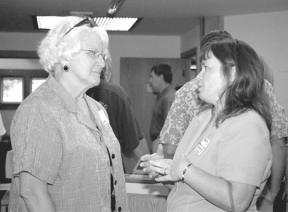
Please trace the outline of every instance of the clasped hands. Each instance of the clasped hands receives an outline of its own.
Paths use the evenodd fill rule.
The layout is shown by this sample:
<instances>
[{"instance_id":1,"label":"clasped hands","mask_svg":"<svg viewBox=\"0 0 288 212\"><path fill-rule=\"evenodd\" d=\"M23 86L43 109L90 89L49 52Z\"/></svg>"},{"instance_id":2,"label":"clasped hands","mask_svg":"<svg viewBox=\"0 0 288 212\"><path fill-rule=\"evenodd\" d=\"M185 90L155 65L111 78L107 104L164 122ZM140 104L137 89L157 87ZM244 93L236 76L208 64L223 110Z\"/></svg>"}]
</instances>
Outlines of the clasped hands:
<instances>
[{"instance_id":1,"label":"clasped hands","mask_svg":"<svg viewBox=\"0 0 288 212\"><path fill-rule=\"evenodd\" d=\"M152 154L149 154L142 156L140 160L141 160L140 166L143 167L143 171L147 173L158 182L176 182L180 180L182 172L180 167L184 167L172 159L166 159L162 156L156 153Z\"/></svg>"}]
</instances>

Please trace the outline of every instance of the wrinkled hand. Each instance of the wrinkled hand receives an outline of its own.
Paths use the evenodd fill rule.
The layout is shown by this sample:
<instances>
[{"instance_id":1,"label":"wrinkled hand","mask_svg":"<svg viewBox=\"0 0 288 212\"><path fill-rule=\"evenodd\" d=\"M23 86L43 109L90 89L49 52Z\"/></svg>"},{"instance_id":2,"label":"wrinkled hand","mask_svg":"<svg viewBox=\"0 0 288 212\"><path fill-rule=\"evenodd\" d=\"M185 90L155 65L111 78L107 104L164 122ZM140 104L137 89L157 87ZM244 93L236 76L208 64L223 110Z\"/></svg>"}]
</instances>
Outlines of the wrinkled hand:
<instances>
[{"instance_id":1,"label":"wrinkled hand","mask_svg":"<svg viewBox=\"0 0 288 212\"><path fill-rule=\"evenodd\" d=\"M150 169L157 173L158 173L158 175L155 180L155 181L162 182L176 182L181 180L183 171L185 168L190 162L184 157L181 157L177 159L162 159L154 160L150 161Z\"/></svg>"},{"instance_id":2,"label":"wrinkled hand","mask_svg":"<svg viewBox=\"0 0 288 212\"><path fill-rule=\"evenodd\" d=\"M155 179L155 181L162 182L176 182L180 180L180 176L177 174L177 170L175 170L175 166L173 165L173 161L170 159L157 159L159 160L154 160L150 161L151 167L150 165L150 169L157 173L158 173L158 175Z\"/></svg>"},{"instance_id":3,"label":"wrinkled hand","mask_svg":"<svg viewBox=\"0 0 288 212\"><path fill-rule=\"evenodd\" d=\"M159 153L155 153L153 154L149 154L143 155L140 159L141 163L140 164L141 167L143 167L143 171L148 174L150 175L150 177L154 178L158 176L158 173L154 172L151 168L151 164L150 162L154 160L157 160L163 158L163 155L157 154Z\"/></svg>"}]
</instances>

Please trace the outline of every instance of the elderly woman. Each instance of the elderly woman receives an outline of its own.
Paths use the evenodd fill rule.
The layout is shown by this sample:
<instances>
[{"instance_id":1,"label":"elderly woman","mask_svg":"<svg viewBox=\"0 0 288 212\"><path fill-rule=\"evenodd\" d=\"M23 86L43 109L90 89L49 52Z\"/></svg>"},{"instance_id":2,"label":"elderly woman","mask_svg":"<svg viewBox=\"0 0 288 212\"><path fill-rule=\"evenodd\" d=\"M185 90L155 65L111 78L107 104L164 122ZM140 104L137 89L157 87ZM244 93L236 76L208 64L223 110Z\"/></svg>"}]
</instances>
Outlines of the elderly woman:
<instances>
[{"instance_id":1,"label":"elderly woman","mask_svg":"<svg viewBox=\"0 0 288 212\"><path fill-rule=\"evenodd\" d=\"M108 55L108 36L105 30L95 25L92 19L88 18L83 20L75 17L71 17L64 20L48 33L41 43L38 50L40 61L49 75L48 80L22 102L16 113L11 126L11 138L14 156L13 163L13 175L9 206L9 211L33 211L89 212L128 211L127 197L125 190L124 177L119 144L110 126L106 112L100 104L86 95L86 90L100 83L100 72L106 67L105 61Z\"/></svg>"},{"instance_id":2,"label":"elderly woman","mask_svg":"<svg viewBox=\"0 0 288 212\"><path fill-rule=\"evenodd\" d=\"M263 67L255 51L249 46L243 42L237 41L226 41L213 44L203 51L203 77L199 91L199 97L211 106L203 108L190 124L180 142L173 159L159 159L151 160L149 168L158 174L155 181L164 182L174 182L175 184L168 197L168 211L182 212L237 211L256 211L256 200L261 190L269 177L272 159L271 149L269 139L269 132L271 119L268 106L263 95ZM147 168L147 164L141 164Z\"/></svg>"}]
</instances>

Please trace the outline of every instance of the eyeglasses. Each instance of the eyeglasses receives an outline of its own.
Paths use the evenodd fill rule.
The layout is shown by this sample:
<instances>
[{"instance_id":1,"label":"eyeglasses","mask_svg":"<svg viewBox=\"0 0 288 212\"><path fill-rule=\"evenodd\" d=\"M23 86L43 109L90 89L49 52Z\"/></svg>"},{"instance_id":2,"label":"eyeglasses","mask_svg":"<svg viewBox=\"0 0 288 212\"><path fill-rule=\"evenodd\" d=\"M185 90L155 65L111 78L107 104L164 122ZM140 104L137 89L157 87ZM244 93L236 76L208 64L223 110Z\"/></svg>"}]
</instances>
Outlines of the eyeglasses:
<instances>
[{"instance_id":1,"label":"eyeglasses","mask_svg":"<svg viewBox=\"0 0 288 212\"><path fill-rule=\"evenodd\" d=\"M107 59L107 55L104 54L99 52L100 51L95 50L85 49L81 49L81 51L87 52L85 53L92 57L96 59L100 59L100 58L104 60L102 61L106 61Z\"/></svg>"},{"instance_id":2,"label":"eyeglasses","mask_svg":"<svg viewBox=\"0 0 288 212\"><path fill-rule=\"evenodd\" d=\"M84 19L79 22L69 29L63 36L64 37L71 32L74 28L79 27L85 25L87 25L92 28L93 27L98 26L94 20L93 18L89 17L88 17Z\"/></svg>"},{"instance_id":3,"label":"eyeglasses","mask_svg":"<svg viewBox=\"0 0 288 212\"><path fill-rule=\"evenodd\" d=\"M66 32L65 33L62 37L58 42L57 45L59 44L61 40L75 28L85 25L87 25L92 28L93 27L94 27L98 26L94 20L93 18L89 17L88 17L84 19L79 22L72 27Z\"/></svg>"}]
</instances>

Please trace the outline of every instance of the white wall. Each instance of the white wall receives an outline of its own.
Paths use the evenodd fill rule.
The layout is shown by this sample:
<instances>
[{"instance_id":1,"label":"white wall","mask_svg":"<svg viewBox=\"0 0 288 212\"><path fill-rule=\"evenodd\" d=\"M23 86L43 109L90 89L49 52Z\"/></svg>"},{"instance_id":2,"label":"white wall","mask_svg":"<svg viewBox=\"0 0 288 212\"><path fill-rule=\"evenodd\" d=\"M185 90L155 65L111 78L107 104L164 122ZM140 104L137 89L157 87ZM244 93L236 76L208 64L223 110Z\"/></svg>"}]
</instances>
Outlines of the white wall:
<instances>
[{"instance_id":1,"label":"white wall","mask_svg":"<svg viewBox=\"0 0 288 212\"><path fill-rule=\"evenodd\" d=\"M27 33L15 32L11 33L7 32L0 32L0 50L15 50L32 51L36 51L38 45L41 40L44 36L44 34L42 33Z\"/></svg>"},{"instance_id":2,"label":"white wall","mask_svg":"<svg viewBox=\"0 0 288 212\"><path fill-rule=\"evenodd\" d=\"M150 58L179 58L181 53L180 52L180 36L144 36L140 35L136 36L122 35L123 36L115 35L110 35L110 48L112 59L112 69L113 67L112 81L118 83L120 82L120 57L129 57Z\"/></svg>"},{"instance_id":3,"label":"white wall","mask_svg":"<svg viewBox=\"0 0 288 212\"><path fill-rule=\"evenodd\" d=\"M197 46L197 50L200 51L200 47L201 33L205 34L213 30L222 29L224 28L223 24L223 17L217 16L209 16L199 19L199 24L195 26L181 36L181 52L184 52L189 50ZM203 27L204 32L200 32L202 27Z\"/></svg>"},{"instance_id":4,"label":"white wall","mask_svg":"<svg viewBox=\"0 0 288 212\"><path fill-rule=\"evenodd\" d=\"M282 12L264 13L247 15L229 16L224 17L224 29L228 31L235 37L248 43L263 57L266 62L272 69L274 73L274 87L280 103L286 108L286 113L288 110L288 97L287 93L288 87L288 64L287 60L288 54L288 11L284 11Z\"/></svg>"},{"instance_id":5,"label":"white wall","mask_svg":"<svg viewBox=\"0 0 288 212\"><path fill-rule=\"evenodd\" d=\"M200 22L199 25L196 26L191 29L187 32L185 34L181 35L181 52L184 52L192 49L193 48L197 47L197 51L199 51L200 41Z\"/></svg>"},{"instance_id":6,"label":"white wall","mask_svg":"<svg viewBox=\"0 0 288 212\"><path fill-rule=\"evenodd\" d=\"M206 34L210 32L210 31L217 30L222 30L224 27L224 21L223 16L205 16L203 22L204 20L204 34Z\"/></svg>"}]
</instances>

